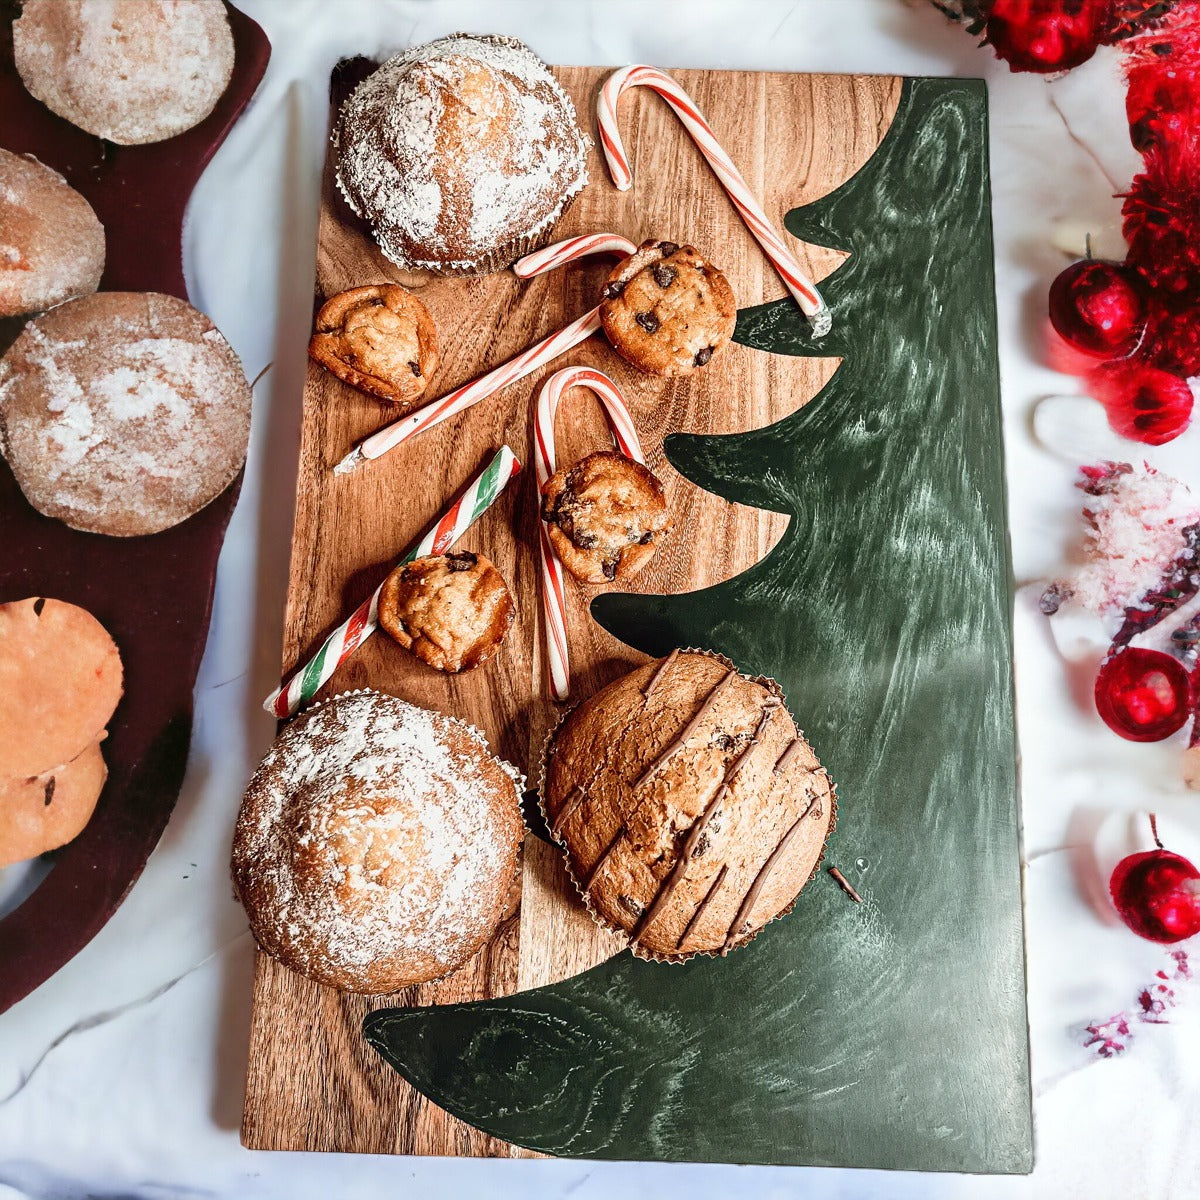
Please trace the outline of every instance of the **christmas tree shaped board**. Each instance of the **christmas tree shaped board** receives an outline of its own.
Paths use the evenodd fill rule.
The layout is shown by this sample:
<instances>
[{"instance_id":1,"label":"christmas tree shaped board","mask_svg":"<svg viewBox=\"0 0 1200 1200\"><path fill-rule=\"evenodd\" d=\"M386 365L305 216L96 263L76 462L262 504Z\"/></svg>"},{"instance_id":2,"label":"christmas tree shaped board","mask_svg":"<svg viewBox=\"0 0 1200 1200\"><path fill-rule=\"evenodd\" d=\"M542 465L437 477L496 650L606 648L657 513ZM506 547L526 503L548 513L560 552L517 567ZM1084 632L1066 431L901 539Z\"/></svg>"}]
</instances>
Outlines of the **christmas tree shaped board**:
<instances>
[{"instance_id":1,"label":"christmas tree shaped board","mask_svg":"<svg viewBox=\"0 0 1200 1200\"><path fill-rule=\"evenodd\" d=\"M856 906L823 874L807 888L793 914L726 959L667 968L621 955L574 975L616 948L585 933L569 894L555 891L554 855L530 839L519 907L505 933L460 978L389 1004L337 998L260 958L245 1133L249 1145L455 1153L546 1153L581 1156L819 1163L978 1171L1027 1171L1031 1153L1011 679L1010 594L996 354L984 88L979 82L679 73L766 204L798 239L851 255L822 285L835 314L835 332L818 344L781 290L659 101L631 95L623 106L636 172L632 204L600 178L577 202L562 233L609 228L636 238L654 233L723 248L742 307L723 375L701 372L684 385L638 380L599 342L580 352L629 386L645 443L664 433L672 500L686 523L676 551L632 595L606 594L571 617L577 690L582 696L639 658L678 645L706 645L780 681L799 720L838 783L842 805L830 854L865 898ZM533 496L518 492L511 513L480 536L533 609ZM547 727L533 627L528 660L503 679L535 709L500 726L499 745L528 766ZM379 648L340 687L369 682L461 713L479 697L405 670ZM473 422L527 446L528 400L537 384ZM599 278L578 273L562 278L564 316L582 312ZM595 413L559 436L592 447L602 437ZM587 101L603 71L562 72L577 99ZM321 427L325 462L346 449L346 428ZM328 494L316 510L302 480L299 523L336 511ZM487 711L466 713L497 734ZM363 509L343 491L345 512Z\"/></svg>"}]
</instances>

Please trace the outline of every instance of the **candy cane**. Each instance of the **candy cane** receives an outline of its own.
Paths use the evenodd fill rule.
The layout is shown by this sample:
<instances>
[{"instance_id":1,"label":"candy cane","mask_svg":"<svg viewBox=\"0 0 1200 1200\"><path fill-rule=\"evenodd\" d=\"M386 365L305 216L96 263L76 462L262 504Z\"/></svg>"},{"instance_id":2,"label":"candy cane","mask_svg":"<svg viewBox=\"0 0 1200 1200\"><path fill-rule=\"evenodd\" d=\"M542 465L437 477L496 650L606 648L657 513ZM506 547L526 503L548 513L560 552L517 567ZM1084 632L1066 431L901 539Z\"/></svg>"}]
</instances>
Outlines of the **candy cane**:
<instances>
[{"instance_id":1,"label":"candy cane","mask_svg":"<svg viewBox=\"0 0 1200 1200\"><path fill-rule=\"evenodd\" d=\"M557 371L544 384L537 398L534 431L535 469L539 493L556 469L554 426L558 406L565 391L572 386L586 386L599 398L603 406L617 447L622 454L644 465L644 455L629 411L621 391L607 375L588 366L573 366ZM546 636L549 690L553 698L560 701L567 699L570 692L564 568L543 521L540 527L540 548L542 587L542 605Z\"/></svg>"},{"instance_id":2,"label":"candy cane","mask_svg":"<svg viewBox=\"0 0 1200 1200\"><path fill-rule=\"evenodd\" d=\"M550 335L495 369L377 431L359 443L333 470L338 474L349 473L367 461L375 459L422 432L450 418L535 371L600 330L601 322L598 307L557 332ZM631 241L614 234L594 234L560 242L526 256L514 264L514 271L520 278L530 278L571 260L590 254L615 251L623 255L632 254L636 248Z\"/></svg>"},{"instance_id":3,"label":"candy cane","mask_svg":"<svg viewBox=\"0 0 1200 1200\"><path fill-rule=\"evenodd\" d=\"M670 76L658 69L647 65L632 65L615 71L604 83L597 98L597 115L601 142L611 177L618 190L627 191L632 184L632 171L618 130L617 113L619 97L628 87L647 86L660 95L676 113L723 186L738 212L808 319L814 336L821 337L829 332L832 321L827 305L771 223L743 177L690 97Z\"/></svg>"},{"instance_id":4,"label":"candy cane","mask_svg":"<svg viewBox=\"0 0 1200 1200\"><path fill-rule=\"evenodd\" d=\"M274 692L264 702L263 707L280 719L291 716L313 697L339 666L355 652L376 630L379 601L383 583L357 608L346 621L331 633L310 660L293 674L289 681ZM522 467L508 445L503 445L483 470L422 538L399 559L397 565L402 565L425 555L445 553L496 500Z\"/></svg>"}]
</instances>

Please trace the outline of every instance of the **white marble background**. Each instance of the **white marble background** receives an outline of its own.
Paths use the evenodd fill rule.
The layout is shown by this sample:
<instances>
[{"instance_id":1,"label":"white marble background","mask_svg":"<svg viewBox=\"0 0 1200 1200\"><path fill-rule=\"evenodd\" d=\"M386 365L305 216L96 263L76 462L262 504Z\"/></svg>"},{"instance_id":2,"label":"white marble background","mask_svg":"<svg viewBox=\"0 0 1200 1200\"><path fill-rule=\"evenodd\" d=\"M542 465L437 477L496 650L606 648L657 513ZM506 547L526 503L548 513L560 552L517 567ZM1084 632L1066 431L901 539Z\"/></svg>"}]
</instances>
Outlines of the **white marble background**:
<instances>
[{"instance_id":1,"label":"white marble background","mask_svg":"<svg viewBox=\"0 0 1200 1200\"><path fill-rule=\"evenodd\" d=\"M262 90L198 185L184 249L191 296L227 333L252 376L274 363L258 387L247 480L221 559L213 627L197 688L197 721L187 781L175 816L139 883L104 932L60 974L0 1019L0 1197L339 1197L415 1194L579 1197L642 1196L996 1197L1179 1198L1200 1195L1200 1139L1193 1128L1200 1082L1200 983L1179 983L1169 1025L1139 1025L1128 1053L1106 1061L1081 1047L1083 1025L1134 1005L1136 991L1167 959L1090 907L1075 885L1068 845L1096 846L1103 863L1134 848L1129 812L1156 806L1169 844L1200 858L1200 817L1176 778L1177 746L1129 746L1073 700L1068 677L1027 590L1017 600L1017 669L1023 758L1026 883L1037 1166L1031 1178L927 1176L843 1170L399 1159L247 1153L237 1137L249 1016L251 944L227 879L227 844L241 789L273 731L258 702L276 681L288 556L328 71L342 54L381 54L458 29L518 34L550 62L979 75L990 79L997 274L1013 547L1019 583L1053 573L1071 536L1078 500L1071 483L1080 453L1124 453L1088 414L1056 435L1057 454L1035 442L1031 417L1038 398L1075 387L1037 362L1036 341L1048 282L1067 260L1051 244L1060 223L1095 231L1101 248L1119 246L1116 199L1139 164L1128 144L1116 56L1109 52L1058 82L1011 75L921 0L605 0L237 0L267 31L275 48ZM1196 432L1154 456L1200 487Z\"/></svg>"}]
</instances>

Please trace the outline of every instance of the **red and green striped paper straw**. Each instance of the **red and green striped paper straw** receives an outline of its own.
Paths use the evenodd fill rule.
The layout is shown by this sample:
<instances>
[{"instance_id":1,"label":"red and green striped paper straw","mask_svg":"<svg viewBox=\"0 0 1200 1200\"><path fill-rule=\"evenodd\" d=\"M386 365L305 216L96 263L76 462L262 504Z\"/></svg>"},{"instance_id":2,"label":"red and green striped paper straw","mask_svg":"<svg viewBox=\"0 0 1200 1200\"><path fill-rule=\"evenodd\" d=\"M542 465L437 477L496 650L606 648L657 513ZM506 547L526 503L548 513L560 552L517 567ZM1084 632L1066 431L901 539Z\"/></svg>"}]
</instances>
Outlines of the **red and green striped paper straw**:
<instances>
[{"instance_id":1,"label":"red and green striped paper straw","mask_svg":"<svg viewBox=\"0 0 1200 1200\"><path fill-rule=\"evenodd\" d=\"M280 719L290 717L311 700L339 666L376 631L381 584L372 595L355 609L348 619L331 633L312 658L295 672L289 680L264 701L263 708ZM429 554L442 554L449 550L496 500L522 467L508 445L502 445L493 458L428 532L397 561L397 567Z\"/></svg>"}]
</instances>

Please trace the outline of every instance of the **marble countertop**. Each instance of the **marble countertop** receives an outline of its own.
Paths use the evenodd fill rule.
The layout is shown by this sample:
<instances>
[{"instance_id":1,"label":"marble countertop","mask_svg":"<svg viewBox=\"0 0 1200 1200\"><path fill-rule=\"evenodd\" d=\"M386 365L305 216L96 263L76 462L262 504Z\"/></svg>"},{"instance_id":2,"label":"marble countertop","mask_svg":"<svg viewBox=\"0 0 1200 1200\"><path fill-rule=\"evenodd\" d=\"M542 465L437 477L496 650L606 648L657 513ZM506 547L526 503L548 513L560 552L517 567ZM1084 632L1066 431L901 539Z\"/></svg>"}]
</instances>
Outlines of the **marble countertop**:
<instances>
[{"instance_id":1,"label":"marble countertop","mask_svg":"<svg viewBox=\"0 0 1200 1200\"><path fill-rule=\"evenodd\" d=\"M1118 193L1140 165L1127 139L1117 55L1107 52L1060 81L1011 75L923 0L605 0L236 0L267 32L275 48L262 89L196 188L185 236L185 262L192 298L224 330L258 384L247 478L221 558L212 630L197 687L196 724L187 781L166 835L122 908L83 954L0 1020L0 1197L365 1196L428 1190L444 1195L546 1196L820 1194L826 1197L1183 1197L1200 1195L1200 1142L1192 1126L1200 1095L1200 987L1163 948L1139 940L1085 898L1075 880L1073 847L1109 862L1133 848L1130 814L1153 807L1173 848L1200 858L1200 805L1177 781L1176 746L1133 746L1111 736L1072 698L1071 681L1034 602L1038 584L1060 565L1079 509L1073 469L1084 458L1131 455L1135 448L1108 435L1089 403L1037 439L1032 415L1041 399L1076 387L1037 361L1046 286L1067 260L1054 241L1080 243L1087 228L1100 249L1120 254ZM226 873L230 830L243 786L274 730L258 703L277 681L291 529L305 341L308 333L328 70L343 54L379 55L459 29L515 33L552 62L987 76L990 88L997 288L1014 562L1019 586L1016 623L1037 1167L1030 1178L931 1176L840 1170L377 1158L249 1153L238 1142L253 948ZM1088 1025L1137 1008L1138 991L1163 970L1172 993L1156 1021L1133 1021L1125 1052L1106 1058L1085 1045ZM1200 434L1194 429L1173 445L1141 455L1200 487Z\"/></svg>"}]
</instances>

